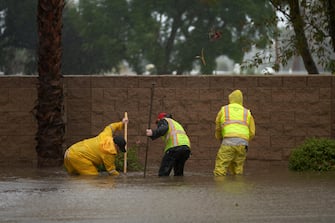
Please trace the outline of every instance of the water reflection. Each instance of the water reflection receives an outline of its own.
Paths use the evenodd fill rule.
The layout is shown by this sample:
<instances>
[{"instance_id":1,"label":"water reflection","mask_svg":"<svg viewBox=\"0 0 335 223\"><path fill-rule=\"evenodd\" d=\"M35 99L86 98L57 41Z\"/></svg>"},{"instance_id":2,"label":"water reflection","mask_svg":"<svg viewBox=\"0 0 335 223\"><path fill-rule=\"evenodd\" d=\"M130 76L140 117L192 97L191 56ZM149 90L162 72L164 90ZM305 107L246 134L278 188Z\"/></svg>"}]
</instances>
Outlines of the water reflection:
<instances>
[{"instance_id":1,"label":"water reflection","mask_svg":"<svg viewBox=\"0 0 335 223\"><path fill-rule=\"evenodd\" d=\"M242 175L237 175L235 176L220 176L214 177L214 181L216 186L217 191L221 191L234 194L241 194L246 193L252 189L254 184L249 181L247 181L246 177Z\"/></svg>"},{"instance_id":2,"label":"water reflection","mask_svg":"<svg viewBox=\"0 0 335 223\"><path fill-rule=\"evenodd\" d=\"M106 188L108 189L115 188L116 184L116 180L114 177L108 176L85 176L79 175L77 176L70 176L67 178L68 184L73 185L87 186L95 188Z\"/></svg>"}]
</instances>

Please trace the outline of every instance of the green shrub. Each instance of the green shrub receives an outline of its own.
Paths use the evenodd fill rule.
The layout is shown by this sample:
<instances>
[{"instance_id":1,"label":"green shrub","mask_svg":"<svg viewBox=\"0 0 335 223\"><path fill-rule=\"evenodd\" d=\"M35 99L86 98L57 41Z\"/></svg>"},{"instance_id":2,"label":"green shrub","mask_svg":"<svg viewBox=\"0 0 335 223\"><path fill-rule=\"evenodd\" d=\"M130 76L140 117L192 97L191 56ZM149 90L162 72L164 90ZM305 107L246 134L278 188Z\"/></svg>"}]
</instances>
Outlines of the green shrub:
<instances>
[{"instance_id":1,"label":"green shrub","mask_svg":"<svg viewBox=\"0 0 335 223\"><path fill-rule=\"evenodd\" d=\"M143 169L141 163L140 163L138 158L137 151L138 151L136 147L131 147L133 148L128 148L127 155L127 171L138 171ZM116 169L121 172L123 171L124 165L124 153L118 153L115 161ZM107 171L106 170L104 166L105 165L101 165L97 167L99 172Z\"/></svg>"},{"instance_id":2,"label":"green shrub","mask_svg":"<svg viewBox=\"0 0 335 223\"><path fill-rule=\"evenodd\" d=\"M127 171L138 171L143 169L141 164L138 158L138 151L137 147L130 147L132 148L128 148L127 155ZM123 171L124 163L124 153L118 153L115 163L117 171Z\"/></svg>"},{"instance_id":3,"label":"green shrub","mask_svg":"<svg viewBox=\"0 0 335 223\"><path fill-rule=\"evenodd\" d=\"M293 149L293 150L289 158L289 170L302 171L310 170L315 171L326 171L335 170L335 140L323 138L310 138L305 140L303 144Z\"/></svg>"}]
</instances>

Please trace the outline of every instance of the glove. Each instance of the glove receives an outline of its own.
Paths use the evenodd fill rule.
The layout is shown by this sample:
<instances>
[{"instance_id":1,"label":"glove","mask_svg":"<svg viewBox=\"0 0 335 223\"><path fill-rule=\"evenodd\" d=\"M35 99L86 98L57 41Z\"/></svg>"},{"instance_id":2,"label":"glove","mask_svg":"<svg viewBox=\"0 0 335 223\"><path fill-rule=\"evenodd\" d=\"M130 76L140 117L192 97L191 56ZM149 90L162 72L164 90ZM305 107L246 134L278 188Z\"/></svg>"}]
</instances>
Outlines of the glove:
<instances>
[{"instance_id":1,"label":"glove","mask_svg":"<svg viewBox=\"0 0 335 223\"><path fill-rule=\"evenodd\" d=\"M109 172L109 175L114 176L118 176L119 174L120 173L116 170L113 170Z\"/></svg>"}]
</instances>

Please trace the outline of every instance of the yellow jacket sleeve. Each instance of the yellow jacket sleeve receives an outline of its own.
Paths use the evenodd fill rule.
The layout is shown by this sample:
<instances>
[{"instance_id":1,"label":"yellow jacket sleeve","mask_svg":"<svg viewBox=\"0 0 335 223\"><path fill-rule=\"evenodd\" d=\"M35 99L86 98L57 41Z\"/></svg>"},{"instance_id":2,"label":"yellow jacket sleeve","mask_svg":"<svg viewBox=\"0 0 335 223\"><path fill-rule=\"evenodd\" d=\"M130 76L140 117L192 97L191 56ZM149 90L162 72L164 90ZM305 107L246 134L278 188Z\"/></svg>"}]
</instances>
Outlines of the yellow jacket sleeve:
<instances>
[{"instance_id":1,"label":"yellow jacket sleeve","mask_svg":"<svg viewBox=\"0 0 335 223\"><path fill-rule=\"evenodd\" d=\"M120 122L111 123L109 126L112 131L113 134L114 132L123 130L123 127L124 125L122 121Z\"/></svg>"},{"instance_id":2,"label":"yellow jacket sleeve","mask_svg":"<svg viewBox=\"0 0 335 223\"><path fill-rule=\"evenodd\" d=\"M107 155L107 154L103 156L103 159L104 165L106 169L106 170L109 174L110 175L119 175L119 173L116 169L115 161L116 157L116 153L115 155Z\"/></svg>"},{"instance_id":3,"label":"yellow jacket sleeve","mask_svg":"<svg viewBox=\"0 0 335 223\"><path fill-rule=\"evenodd\" d=\"M215 135L216 139L221 140L222 140L222 137L221 130L222 132L221 125L222 110L221 108L216 117L215 124L216 125L215 130Z\"/></svg>"},{"instance_id":4,"label":"yellow jacket sleeve","mask_svg":"<svg viewBox=\"0 0 335 223\"><path fill-rule=\"evenodd\" d=\"M116 123L112 123L106 126L104 130L99 134L99 138L102 139L103 139L108 136L111 136L112 137L115 132L119 130L122 130L123 128L123 122L114 122Z\"/></svg>"}]
</instances>

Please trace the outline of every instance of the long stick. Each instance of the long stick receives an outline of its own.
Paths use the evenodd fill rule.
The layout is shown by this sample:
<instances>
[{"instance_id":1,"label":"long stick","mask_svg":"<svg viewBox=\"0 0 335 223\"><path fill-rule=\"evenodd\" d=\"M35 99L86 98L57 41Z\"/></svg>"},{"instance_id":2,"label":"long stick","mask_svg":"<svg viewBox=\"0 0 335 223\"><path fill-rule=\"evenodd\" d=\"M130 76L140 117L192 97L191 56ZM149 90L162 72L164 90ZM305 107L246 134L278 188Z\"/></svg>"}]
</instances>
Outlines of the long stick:
<instances>
[{"instance_id":1,"label":"long stick","mask_svg":"<svg viewBox=\"0 0 335 223\"><path fill-rule=\"evenodd\" d=\"M126 173L127 173L127 143L126 143L125 147L126 151L124 154L124 165L123 172ZM126 121L124 128L124 138L126 142L127 142L127 123ZM128 119L128 115L126 111L125 113L124 116L127 120Z\"/></svg>"},{"instance_id":2,"label":"long stick","mask_svg":"<svg viewBox=\"0 0 335 223\"><path fill-rule=\"evenodd\" d=\"M154 88L155 84L153 82L152 84L151 90L150 107L149 112L148 129L152 128L151 127L151 123L152 109L153 100L154 92ZM146 177L147 161L148 154L149 142L149 137L147 137L147 141L145 157L144 173L144 177Z\"/></svg>"}]
</instances>

